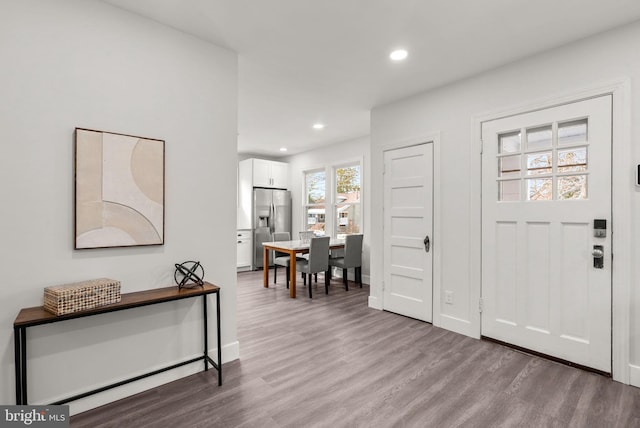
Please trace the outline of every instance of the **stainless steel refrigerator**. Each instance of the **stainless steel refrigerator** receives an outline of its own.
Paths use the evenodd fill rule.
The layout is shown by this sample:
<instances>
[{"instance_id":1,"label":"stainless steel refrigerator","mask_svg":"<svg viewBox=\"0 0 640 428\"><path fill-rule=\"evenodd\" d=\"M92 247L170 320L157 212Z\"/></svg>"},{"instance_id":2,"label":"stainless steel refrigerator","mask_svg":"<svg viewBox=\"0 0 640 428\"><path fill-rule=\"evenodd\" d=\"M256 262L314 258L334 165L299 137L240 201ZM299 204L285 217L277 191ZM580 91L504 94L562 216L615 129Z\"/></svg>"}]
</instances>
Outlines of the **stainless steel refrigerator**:
<instances>
[{"instance_id":1,"label":"stainless steel refrigerator","mask_svg":"<svg viewBox=\"0 0 640 428\"><path fill-rule=\"evenodd\" d=\"M254 269L263 268L263 242L271 241L273 232L287 232L291 233L291 196L290 191L273 189L254 188L253 195L253 227L254 241L253 263ZM272 265L272 257L270 257L270 265Z\"/></svg>"}]
</instances>

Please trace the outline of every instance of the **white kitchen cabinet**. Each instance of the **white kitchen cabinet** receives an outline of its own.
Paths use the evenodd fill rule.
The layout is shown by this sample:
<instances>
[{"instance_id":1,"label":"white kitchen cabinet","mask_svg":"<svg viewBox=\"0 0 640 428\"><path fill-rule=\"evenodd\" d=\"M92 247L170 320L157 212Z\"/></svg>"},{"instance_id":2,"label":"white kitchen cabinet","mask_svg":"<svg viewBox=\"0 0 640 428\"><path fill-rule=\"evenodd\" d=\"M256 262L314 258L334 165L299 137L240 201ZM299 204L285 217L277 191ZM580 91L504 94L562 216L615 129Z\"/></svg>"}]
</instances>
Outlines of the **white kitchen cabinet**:
<instances>
[{"instance_id":1,"label":"white kitchen cabinet","mask_svg":"<svg viewBox=\"0 0 640 428\"><path fill-rule=\"evenodd\" d=\"M251 159L252 163L253 173L253 187L272 187L271 165L271 161L260 159Z\"/></svg>"},{"instance_id":2,"label":"white kitchen cabinet","mask_svg":"<svg viewBox=\"0 0 640 428\"><path fill-rule=\"evenodd\" d=\"M243 170L245 171L250 170L252 175L251 182L253 187L285 189L287 188L288 173L288 166L286 163L261 159L247 159L240 162L241 168L241 175ZM242 169L243 163L245 167Z\"/></svg>"},{"instance_id":3,"label":"white kitchen cabinet","mask_svg":"<svg viewBox=\"0 0 640 428\"><path fill-rule=\"evenodd\" d=\"M272 187L282 189L287 189L288 173L288 164L281 162L271 162L271 169Z\"/></svg>"},{"instance_id":4,"label":"white kitchen cabinet","mask_svg":"<svg viewBox=\"0 0 640 428\"><path fill-rule=\"evenodd\" d=\"M252 257L253 253L252 234L251 230L237 230L237 271L241 271L252 270Z\"/></svg>"},{"instance_id":5,"label":"white kitchen cabinet","mask_svg":"<svg viewBox=\"0 0 640 428\"><path fill-rule=\"evenodd\" d=\"M243 161L239 163L238 172L238 189L237 212L237 230L243 230L252 229L252 224L253 184L252 162Z\"/></svg>"}]
</instances>

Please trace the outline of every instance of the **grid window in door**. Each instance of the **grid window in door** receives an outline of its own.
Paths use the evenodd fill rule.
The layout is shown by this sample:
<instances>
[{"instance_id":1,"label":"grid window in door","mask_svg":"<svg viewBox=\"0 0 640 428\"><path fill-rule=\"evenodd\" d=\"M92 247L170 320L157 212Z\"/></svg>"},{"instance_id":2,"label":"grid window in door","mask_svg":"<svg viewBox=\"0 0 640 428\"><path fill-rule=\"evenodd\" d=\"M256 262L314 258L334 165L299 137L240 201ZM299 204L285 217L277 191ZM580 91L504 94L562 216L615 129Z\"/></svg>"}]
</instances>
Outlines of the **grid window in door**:
<instances>
[{"instance_id":1,"label":"grid window in door","mask_svg":"<svg viewBox=\"0 0 640 428\"><path fill-rule=\"evenodd\" d=\"M588 138L588 118L568 121L544 124L505 133L499 135L497 161L498 200L504 202L527 201L574 200L588 199L588 154L590 142Z\"/></svg>"}]
</instances>

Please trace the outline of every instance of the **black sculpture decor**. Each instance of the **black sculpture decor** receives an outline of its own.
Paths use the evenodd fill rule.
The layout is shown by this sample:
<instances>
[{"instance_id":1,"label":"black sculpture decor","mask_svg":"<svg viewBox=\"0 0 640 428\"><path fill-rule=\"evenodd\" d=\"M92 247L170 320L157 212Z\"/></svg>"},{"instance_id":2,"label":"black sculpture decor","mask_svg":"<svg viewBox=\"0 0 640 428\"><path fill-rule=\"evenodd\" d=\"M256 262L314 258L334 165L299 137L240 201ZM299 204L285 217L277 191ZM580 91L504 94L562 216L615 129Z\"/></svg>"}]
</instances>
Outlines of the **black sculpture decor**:
<instances>
[{"instance_id":1,"label":"black sculpture decor","mask_svg":"<svg viewBox=\"0 0 640 428\"><path fill-rule=\"evenodd\" d=\"M174 278L179 288L188 288L187 285L196 286L204 286L204 270L199 261L186 261L180 264L175 264Z\"/></svg>"}]
</instances>

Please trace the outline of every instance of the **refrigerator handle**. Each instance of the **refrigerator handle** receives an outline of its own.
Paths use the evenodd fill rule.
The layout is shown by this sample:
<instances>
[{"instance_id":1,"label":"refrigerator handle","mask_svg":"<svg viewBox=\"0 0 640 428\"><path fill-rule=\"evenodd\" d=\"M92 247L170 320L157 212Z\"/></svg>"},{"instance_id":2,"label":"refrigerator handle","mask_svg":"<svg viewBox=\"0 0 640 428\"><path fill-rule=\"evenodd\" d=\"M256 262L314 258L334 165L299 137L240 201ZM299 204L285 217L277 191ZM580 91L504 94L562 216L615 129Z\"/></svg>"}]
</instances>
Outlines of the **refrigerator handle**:
<instances>
[{"instance_id":1,"label":"refrigerator handle","mask_svg":"<svg viewBox=\"0 0 640 428\"><path fill-rule=\"evenodd\" d=\"M274 231L274 220L275 212L274 205L272 202L270 206L269 225L268 223L269 231L272 235Z\"/></svg>"},{"instance_id":2,"label":"refrigerator handle","mask_svg":"<svg viewBox=\"0 0 640 428\"><path fill-rule=\"evenodd\" d=\"M276 228L275 221L277 218L277 209L275 204L272 204L273 210L273 215L272 219L273 219L272 226L272 230L275 234Z\"/></svg>"}]
</instances>

